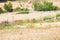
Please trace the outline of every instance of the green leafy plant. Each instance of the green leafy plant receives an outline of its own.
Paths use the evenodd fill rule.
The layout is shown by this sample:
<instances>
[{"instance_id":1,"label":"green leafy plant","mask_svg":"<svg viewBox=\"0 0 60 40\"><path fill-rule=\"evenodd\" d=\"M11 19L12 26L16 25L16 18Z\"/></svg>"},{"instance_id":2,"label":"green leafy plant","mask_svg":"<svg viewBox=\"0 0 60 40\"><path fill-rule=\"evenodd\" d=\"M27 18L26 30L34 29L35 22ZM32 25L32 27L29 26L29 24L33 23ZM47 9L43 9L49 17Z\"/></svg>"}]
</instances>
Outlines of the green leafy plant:
<instances>
[{"instance_id":1,"label":"green leafy plant","mask_svg":"<svg viewBox=\"0 0 60 40\"><path fill-rule=\"evenodd\" d=\"M49 17L44 17L43 21L44 19L44 22L53 22L53 19Z\"/></svg>"},{"instance_id":2,"label":"green leafy plant","mask_svg":"<svg viewBox=\"0 0 60 40\"><path fill-rule=\"evenodd\" d=\"M4 9L9 12L12 12L13 11L12 4L9 2L7 5L5 2L4 7Z\"/></svg>"},{"instance_id":3,"label":"green leafy plant","mask_svg":"<svg viewBox=\"0 0 60 40\"><path fill-rule=\"evenodd\" d=\"M60 13L59 12L56 16L56 17L60 17Z\"/></svg>"},{"instance_id":4,"label":"green leafy plant","mask_svg":"<svg viewBox=\"0 0 60 40\"><path fill-rule=\"evenodd\" d=\"M32 4L34 5L34 10L37 11L47 11L56 10L60 10L60 7L59 9L56 5L55 7L52 2L48 2L44 1L43 3L40 3L36 1Z\"/></svg>"},{"instance_id":5,"label":"green leafy plant","mask_svg":"<svg viewBox=\"0 0 60 40\"><path fill-rule=\"evenodd\" d=\"M11 1L17 1L15 0L8 0Z\"/></svg>"},{"instance_id":6,"label":"green leafy plant","mask_svg":"<svg viewBox=\"0 0 60 40\"><path fill-rule=\"evenodd\" d=\"M20 10L18 14L28 14L29 13L29 9L25 8L24 8Z\"/></svg>"},{"instance_id":7,"label":"green leafy plant","mask_svg":"<svg viewBox=\"0 0 60 40\"><path fill-rule=\"evenodd\" d=\"M22 9L19 7L17 7L13 10L16 11L20 11Z\"/></svg>"},{"instance_id":8,"label":"green leafy plant","mask_svg":"<svg viewBox=\"0 0 60 40\"><path fill-rule=\"evenodd\" d=\"M59 12L56 16L57 21L60 21L60 14Z\"/></svg>"},{"instance_id":9,"label":"green leafy plant","mask_svg":"<svg viewBox=\"0 0 60 40\"><path fill-rule=\"evenodd\" d=\"M53 6L53 3L51 2L44 2L43 4L43 8L45 11L52 10L58 10L58 7L57 6Z\"/></svg>"},{"instance_id":10,"label":"green leafy plant","mask_svg":"<svg viewBox=\"0 0 60 40\"><path fill-rule=\"evenodd\" d=\"M3 13L3 10L4 9L0 8L0 14Z\"/></svg>"}]
</instances>

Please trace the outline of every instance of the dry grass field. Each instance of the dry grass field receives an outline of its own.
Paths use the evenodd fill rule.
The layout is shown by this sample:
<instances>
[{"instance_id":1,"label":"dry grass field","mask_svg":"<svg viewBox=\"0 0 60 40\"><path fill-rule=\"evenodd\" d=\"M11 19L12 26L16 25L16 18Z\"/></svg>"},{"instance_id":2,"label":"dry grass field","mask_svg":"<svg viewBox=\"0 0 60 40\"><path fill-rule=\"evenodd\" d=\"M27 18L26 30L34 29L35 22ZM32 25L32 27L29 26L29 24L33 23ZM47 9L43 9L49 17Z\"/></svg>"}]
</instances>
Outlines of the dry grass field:
<instances>
[{"instance_id":1,"label":"dry grass field","mask_svg":"<svg viewBox=\"0 0 60 40\"><path fill-rule=\"evenodd\" d=\"M0 40L60 40L60 22L53 22L51 23L42 23L42 25L34 25L36 28L16 28L4 29L0 29ZM52 17L56 17L56 13L59 13L60 11L58 11L56 12L51 13L50 11L50 14L46 14L45 12L45 15L42 11L42 14L35 13L31 14L26 14L22 15L24 14L18 14L20 15L17 14L16 16L14 11L12 15L12 13L8 14L1 14L0 17L0 22L8 20L9 21L15 20L24 19L25 20L26 19L30 19L34 18L39 19L37 18L42 18L42 20L45 16L49 17L48 16ZM60 7L59 3L60 5L60 1L57 1L53 0L55 1L52 0L55 6L56 5ZM18 2L13 2L13 6L14 8L18 6L19 5ZM2 7L4 3L0 3L0 7L1 7L4 8ZM41 28L37 28L38 27L43 27ZM14 20L13 18L14 16ZM47 13L48 13L48 12L47 11Z\"/></svg>"},{"instance_id":2,"label":"dry grass field","mask_svg":"<svg viewBox=\"0 0 60 40\"><path fill-rule=\"evenodd\" d=\"M27 29L23 28L25 29L15 28L17 29L8 29L0 30L0 40L60 40L60 28L56 28L46 29Z\"/></svg>"}]
</instances>

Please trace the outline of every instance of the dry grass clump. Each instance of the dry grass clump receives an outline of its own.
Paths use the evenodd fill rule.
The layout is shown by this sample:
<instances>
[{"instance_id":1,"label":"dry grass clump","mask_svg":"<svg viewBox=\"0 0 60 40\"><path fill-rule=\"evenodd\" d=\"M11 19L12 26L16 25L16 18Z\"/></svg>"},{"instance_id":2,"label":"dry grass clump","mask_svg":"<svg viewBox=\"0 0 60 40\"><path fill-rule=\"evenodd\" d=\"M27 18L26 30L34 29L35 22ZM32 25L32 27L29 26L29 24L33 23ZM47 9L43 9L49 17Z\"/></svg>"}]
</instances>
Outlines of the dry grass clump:
<instances>
[{"instance_id":1,"label":"dry grass clump","mask_svg":"<svg viewBox=\"0 0 60 40\"><path fill-rule=\"evenodd\" d=\"M42 24L38 23L29 23L25 26L28 26L25 28L40 28L45 29L56 28L60 28L60 22L53 22L51 23L40 23Z\"/></svg>"},{"instance_id":2,"label":"dry grass clump","mask_svg":"<svg viewBox=\"0 0 60 40\"><path fill-rule=\"evenodd\" d=\"M45 28L53 28L60 27L60 23L58 22L54 22L52 23L42 23L42 26L40 27Z\"/></svg>"}]
</instances>

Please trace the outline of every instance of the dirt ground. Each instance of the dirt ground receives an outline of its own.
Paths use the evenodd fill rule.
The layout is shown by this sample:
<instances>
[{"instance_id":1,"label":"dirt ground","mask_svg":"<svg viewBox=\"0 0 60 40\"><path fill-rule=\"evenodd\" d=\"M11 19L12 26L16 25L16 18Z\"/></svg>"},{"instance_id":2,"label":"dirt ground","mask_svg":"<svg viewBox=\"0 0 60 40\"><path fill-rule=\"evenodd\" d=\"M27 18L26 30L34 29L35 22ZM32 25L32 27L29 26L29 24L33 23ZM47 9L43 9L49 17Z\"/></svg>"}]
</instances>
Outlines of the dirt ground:
<instances>
[{"instance_id":1,"label":"dirt ground","mask_svg":"<svg viewBox=\"0 0 60 40\"><path fill-rule=\"evenodd\" d=\"M46 29L27 29L25 28L21 29L23 28L19 29L21 28L18 28L14 29L8 29L0 30L0 40L60 40L60 28L56 28Z\"/></svg>"}]
</instances>

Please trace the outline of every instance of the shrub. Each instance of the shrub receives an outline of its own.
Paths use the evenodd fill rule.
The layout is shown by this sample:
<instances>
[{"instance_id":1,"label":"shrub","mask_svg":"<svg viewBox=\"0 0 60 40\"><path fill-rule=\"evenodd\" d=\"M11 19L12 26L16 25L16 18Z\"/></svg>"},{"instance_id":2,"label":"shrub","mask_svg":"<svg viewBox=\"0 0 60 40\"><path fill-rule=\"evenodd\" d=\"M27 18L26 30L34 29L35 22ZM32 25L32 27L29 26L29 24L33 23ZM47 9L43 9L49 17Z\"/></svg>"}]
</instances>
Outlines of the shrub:
<instances>
[{"instance_id":1,"label":"shrub","mask_svg":"<svg viewBox=\"0 0 60 40\"><path fill-rule=\"evenodd\" d=\"M52 10L58 10L58 7L52 5L54 4L51 2L44 2L43 4L43 8L45 11Z\"/></svg>"},{"instance_id":2,"label":"shrub","mask_svg":"<svg viewBox=\"0 0 60 40\"><path fill-rule=\"evenodd\" d=\"M44 17L43 21L44 19L44 22L53 22L53 19L49 17Z\"/></svg>"},{"instance_id":3,"label":"shrub","mask_svg":"<svg viewBox=\"0 0 60 40\"><path fill-rule=\"evenodd\" d=\"M11 1L17 1L15 0L8 0Z\"/></svg>"},{"instance_id":4,"label":"shrub","mask_svg":"<svg viewBox=\"0 0 60 40\"><path fill-rule=\"evenodd\" d=\"M33 23L37 22L37 20L36 19L32 19Z\"/></svg>"},{"instance_id":5,"label":"shrub","mask_svg":"<svg viewBox=\"0 0 60 40\"><path fill-rule=\"evenodd\" d=\"M9 2L8 4L4 4L4 9L9 12L12 12L13 11L12 4Z\"/></svg>"},{"instance_id":6,"label":"shrub","mask_svg":"<svg viewBox=\"0 0 60 40\"><path fill-rule=\"evenodd\" d=\"M37 23L39 21L34 18L30 20L32 23Z\"/></svg>"},{"instance_id":7,"label":"shrub","mask_svg":"<svg viewBox=\"0 0 60 40\"><path fill-rule=\"evenodd\" d=\"M60 16L59 12L56 16L56 17L60 17Z\"/></svg>"},{"instance_id":8,"label":"shrub","mask_svg":"<svg viewBox=\"0 0 60 40\"><path fill-rule=\"evenodd\" d=\"M57 14L56 17L57 21L60 21L60 14Z\"/></svg>"},{"instance_id":9,"label":"shrub","mask_svg":"<svg viewBox=\"0 0 60 40\"><path fill-rule=\"evenodd\" d=\"M20 11L22 9L19 7L17 7L13 10L16 11Z\"/></svg>"},{"instance_id":10,"label":"shrub","mask_svg":"<svg viewBox=\"0 0 60 40\"><path fill-rule=\"evenodd\" d=\"M46 2L46 1L42 3L40 3L36 1L32 4L34 5L34 10L37 11L47 11L56 10L60 10L60 8L56 7L58 6L53 6L53 3L51 2Z\"/></svg>"},{"instance_id":11,"label":"shrub","mask_svg":"<svg viewBox=\"0 0 60 40\"><path fill-rule=\"evenodd\" d=\"M20 9L22 10L17 14L28 14L29 13L29 9L25 8L24 9Z\"/></svg>"},{"instance_id":12,"label":"shrub","mask_svg":"<svg viewBox=\"0 0 60 40\"><path fill-rule=\"evenodd\" d=\"M41 6L43 6L39 4L39 3L35 1L33 4L34 6L34 10L40 11L38 10L40 10L40 6L42 8Z\"/></svg>"},{"instance_id":13,"label":"shrub","mask_svg":"<svg viewBox=\"0 0 60 40\"><path fill-rule=\"evenodd\" d=\"M11 24L7 21L3 21L5 22L1 22L6 26L11 26Z\"/></svg>"},{"instance_id":14,"label":"shrub","mask_svg":"<svg viewBox=\"0 0 60 40\"><path fill-rule=\"evenodd\" d=\"M0 14L3 13L3 10L4 9L0 8Z\"/></svg>"}]
</instances>

